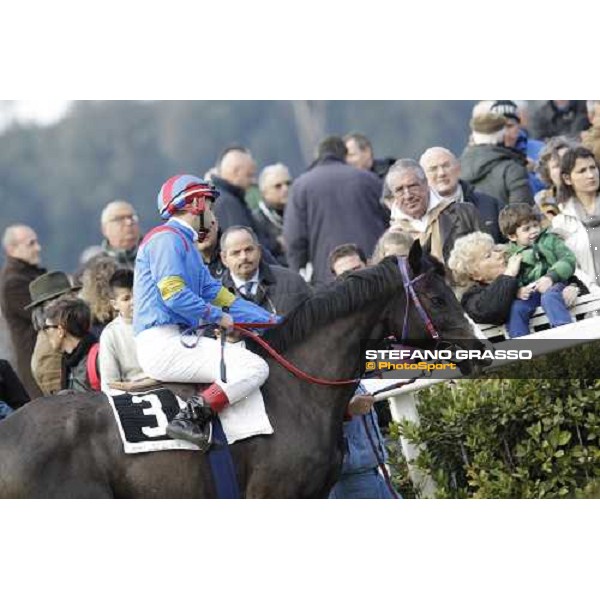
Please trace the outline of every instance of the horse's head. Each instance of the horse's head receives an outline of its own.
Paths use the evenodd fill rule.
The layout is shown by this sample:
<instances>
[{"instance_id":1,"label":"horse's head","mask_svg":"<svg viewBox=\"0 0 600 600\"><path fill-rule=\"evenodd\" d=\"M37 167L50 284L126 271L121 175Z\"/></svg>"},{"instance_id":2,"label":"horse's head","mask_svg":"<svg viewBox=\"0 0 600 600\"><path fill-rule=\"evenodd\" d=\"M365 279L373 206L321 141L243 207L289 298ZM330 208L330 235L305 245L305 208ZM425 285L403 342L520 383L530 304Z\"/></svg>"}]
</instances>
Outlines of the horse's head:
<instances>
[{"instance_id":1,"label":"horse's head","mask_svg":"<svg viewBox=\"0 0 600 600\"><path fill-rule=\"evenodd\" d=\"M447 281L443 264L423 251L419 242L415 241L411 248L407 259L397 258L398 276L403 278L403 292L387 308L388 327L398 339L418 346L444 348L451 344L465 350L480 350L491 349L491 344L485 340L479 339L473 327ZM458 362L459 370L465 375L479 373L482 367L491 364L489 360L474 359Z\"/></svg>"}]
</instances>

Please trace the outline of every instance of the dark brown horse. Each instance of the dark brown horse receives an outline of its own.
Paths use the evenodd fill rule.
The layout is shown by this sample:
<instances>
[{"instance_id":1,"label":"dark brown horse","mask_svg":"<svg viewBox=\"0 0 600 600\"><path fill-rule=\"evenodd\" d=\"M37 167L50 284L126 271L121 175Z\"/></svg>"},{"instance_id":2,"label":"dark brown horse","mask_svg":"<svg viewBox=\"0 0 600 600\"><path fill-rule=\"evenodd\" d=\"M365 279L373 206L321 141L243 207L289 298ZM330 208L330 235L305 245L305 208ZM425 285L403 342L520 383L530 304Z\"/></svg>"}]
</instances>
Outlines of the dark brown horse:
<instances>
[{"instance_id":1,"label":"dark brown horse","mask_svg":"<svg viewBox=\"0 0 600 600\"><path fill-rule=\"evenodd\" d=\"M215 492L206 456L193 451L170 451L125 455L112 411L103 394L76 394L35 400L0 423L0 497L87 498L214 498ZM275 432L269 436L258 436L235 443L231 447L242 495L249 498L325 498L338 477L342 460L341 448L343 417L355 386L326 387L307 383L296 378L268 357L271 375L263 389L266 408ZM428 342L422 318L407 299L396 258L389 258L379 265L353 274L314 296L291 313L283 324L265 334L265 339L289 360L306 372L323 378L342 379L359 377L361 365L360 340L379 339L391 334L401 336L407 310L408 338ZM456 299L444 279L443 267L422 253L417 243L411 251L408 262L412 277L425 273L413 286L438 332L447 339L463 340L466 348L482 348Z\"/></svg>"}]
</instances>

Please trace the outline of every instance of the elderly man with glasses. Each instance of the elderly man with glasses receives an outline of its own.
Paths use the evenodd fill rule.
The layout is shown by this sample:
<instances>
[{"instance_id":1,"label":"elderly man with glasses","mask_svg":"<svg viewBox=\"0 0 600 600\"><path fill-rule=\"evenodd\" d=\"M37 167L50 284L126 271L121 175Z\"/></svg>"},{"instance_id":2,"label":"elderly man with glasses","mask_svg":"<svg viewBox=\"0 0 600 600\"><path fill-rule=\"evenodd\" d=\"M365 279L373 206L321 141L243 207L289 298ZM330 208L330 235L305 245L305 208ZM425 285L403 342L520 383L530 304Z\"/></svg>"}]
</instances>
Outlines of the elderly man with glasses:
<instances>
[{"instance_id":1,"label":"elderly man with glasses","mask_svg":"<svg viewBox=\"0 0 600 600\"><path fill-rule=\"evenodd\" d=\"M463 202L459 203L453 198L441 198L430 189L425 171L414 159L399 159L390 169L386 177L386 182L392 194L392 228L406 232L414 239L419 239L424 248L439 260L445 263L449 257L455 242L459 237L482 229L479 212L473 204Z\"/></svg>"},{"instance_id":2,"label":"elderly man with glasses","mask_svg":"<svg viewBox=\"0 0 600 600\"><path fill-rule=\"evenodd\" d=\"M136 257L140 239L139 217L131 204L122 200L114 200L106 205L102 212L101 219L101 230L104 237L102 248L102 253L115 259L121 268L134 269Z\"/></svg>"}]
</instances>

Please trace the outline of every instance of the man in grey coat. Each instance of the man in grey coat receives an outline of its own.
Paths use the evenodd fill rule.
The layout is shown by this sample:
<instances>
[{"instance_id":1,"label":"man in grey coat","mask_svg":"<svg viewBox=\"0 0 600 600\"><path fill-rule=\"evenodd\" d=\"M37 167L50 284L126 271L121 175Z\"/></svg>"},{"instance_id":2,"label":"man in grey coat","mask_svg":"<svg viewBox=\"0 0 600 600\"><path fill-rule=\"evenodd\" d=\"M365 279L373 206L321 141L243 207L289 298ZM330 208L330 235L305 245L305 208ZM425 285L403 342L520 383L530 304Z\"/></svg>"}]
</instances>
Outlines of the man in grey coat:
<instances>
[{"instance_id":1,"label":"man in grey coat","mask_svg":"<svg viewBox=\"0 0 600 600\"><path fill-rule=\"evenodd\" d=\"M316 162L303 174L294 181L285 214L283 231L289 267L297 272L310 262L313 266L312 283L316 285L325 284L333 280L328 261L329 254L337 246L347 243L356 243L370 256L378 239L387 227L387 219L385 211L379 200L382 190L382 182L376 174L350 166L345 162L347 150L342 138L330 135L319 143Z\"/></svg>"},{"instance_id":2,"label":"man in grey coat","mask_svg":"<svg viewBox=\"0 0 600 600\"><path fill-rule=\"evenodd\" d=\"M501 201L503 205L519 202L533 204L533 197L528 177L526 158L512 149L502 145L506 120L504 116L496 113L488 112L474 116L470 123L472 131L472 144L465 149L460 159L462 172L462 179L474 186L476 191L493 197Z\"/></svg>"}]
</instances>

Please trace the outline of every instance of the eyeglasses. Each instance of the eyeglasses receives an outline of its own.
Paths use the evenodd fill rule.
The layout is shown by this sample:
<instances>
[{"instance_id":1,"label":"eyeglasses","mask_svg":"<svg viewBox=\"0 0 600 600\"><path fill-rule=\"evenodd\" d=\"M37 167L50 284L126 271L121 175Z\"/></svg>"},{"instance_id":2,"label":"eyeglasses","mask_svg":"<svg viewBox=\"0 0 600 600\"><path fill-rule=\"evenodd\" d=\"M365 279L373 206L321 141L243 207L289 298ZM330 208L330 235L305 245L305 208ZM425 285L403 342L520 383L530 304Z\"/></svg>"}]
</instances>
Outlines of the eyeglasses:
<instances>
[{"instance_id":1,"label":"eyeglasses","mask_svg":"<svg viewBox=\"0 0 600 600\"><path fill-rule=\"evenodd\" d=\"M137 223L139 222L139 218L137 214L130 214L128 215L124 215L116 216L108 220L110 221L107 222L116 223L120 223L118 224L124 223L129 220L132 223Z\"/></svg>"},{"instance_id":2,"label":"eyeglasses","mask_svg":"<svg viewBox=\"0 0 600 600\"><path fill-rule=\"evenodd\" d=\"M291 186L292 182L292 180L287 180L285 181L273 184L273 187L277 189L281 189L283 186L287 186L287 187Z\"/></svg>"},{"instance_id":3,"label":"eyeglasses","mask_svg":"<svg viewBox=\"0 0 600 600\"><path fill-rule=\"evenodd\" d=\"M398 197L402 197L407 193L411 195L417 192L421 189L421 184L417 183L398 187L393 190L392 191L393 196Z\"/></svg>"}]
</instances>

